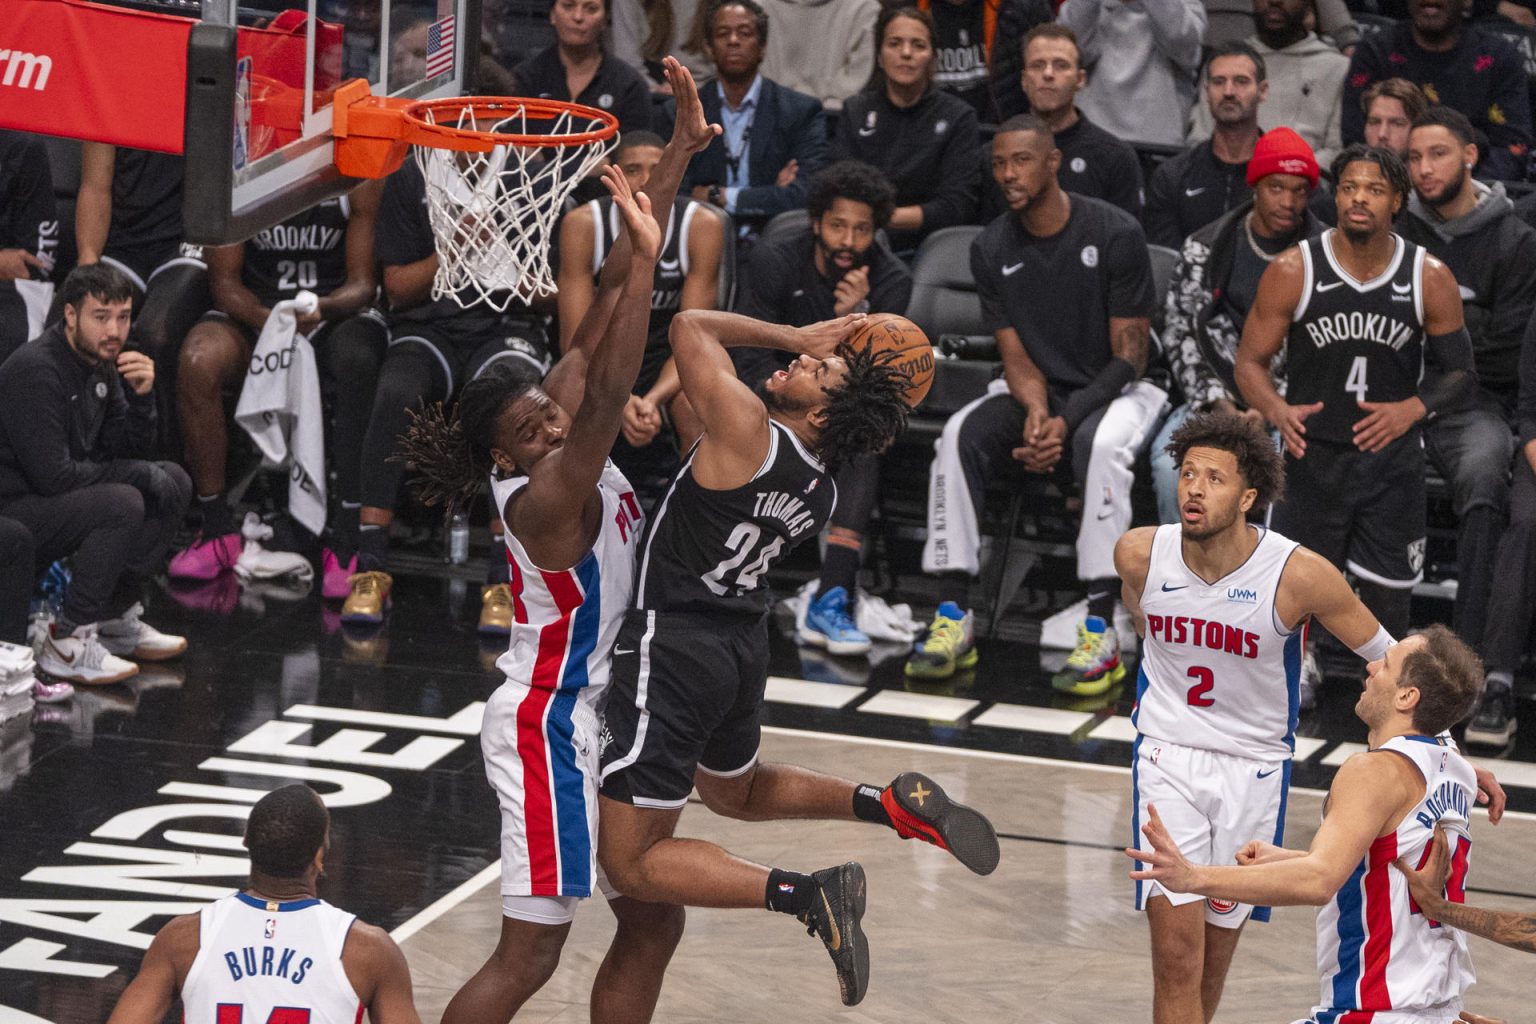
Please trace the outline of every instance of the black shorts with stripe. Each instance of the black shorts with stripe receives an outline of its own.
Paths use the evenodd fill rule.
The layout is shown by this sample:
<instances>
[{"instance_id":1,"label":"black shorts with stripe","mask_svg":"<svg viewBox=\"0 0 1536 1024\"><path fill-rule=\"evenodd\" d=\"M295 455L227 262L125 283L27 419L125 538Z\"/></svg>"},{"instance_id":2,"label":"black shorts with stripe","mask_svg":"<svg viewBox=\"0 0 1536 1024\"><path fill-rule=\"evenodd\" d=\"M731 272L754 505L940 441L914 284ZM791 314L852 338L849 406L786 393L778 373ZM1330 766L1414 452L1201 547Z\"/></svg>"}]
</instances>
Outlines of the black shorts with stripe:
<instances>
[{"instance_id":1,"label":"black shorts with stripe","mask_svg":"<svg viewBox=\"0 0 1536 1024\"><path fill-rule=\"evenodd\" d=\"M732 616L631 609L622 625L613 652L611 685L606 700L601 747L601 795L646 808L681 808L692 792L695 769L726 778L742 775L756 764L761 737L760 711L766 683L769 655L767 615Z\"/></svg>"}]
</instances>

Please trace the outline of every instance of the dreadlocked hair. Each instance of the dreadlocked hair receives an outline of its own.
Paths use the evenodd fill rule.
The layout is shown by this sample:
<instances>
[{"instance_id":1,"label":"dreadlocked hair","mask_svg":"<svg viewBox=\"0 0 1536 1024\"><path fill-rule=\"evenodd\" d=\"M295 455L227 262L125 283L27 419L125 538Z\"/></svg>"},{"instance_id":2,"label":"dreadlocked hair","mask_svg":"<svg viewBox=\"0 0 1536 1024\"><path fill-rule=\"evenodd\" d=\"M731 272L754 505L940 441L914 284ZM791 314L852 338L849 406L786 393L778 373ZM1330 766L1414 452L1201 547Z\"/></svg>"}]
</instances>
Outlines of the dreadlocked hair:
<instances>
[{"instance_id":1,"label":"dreadlocked hair","mask_svg":"<svg viewBox=\"0 0 1536 1024\"><path fill-rule=\"evenodd\" d=\"M537 383L499 363L465 385L451 414L440 401L419 410L410 410L411 421L401 439L394 459L414 466L420 474L414 484L423 503L430 507L441 504L447 517L472 499L495 467L489 450L494 446L497 421L507 408L537 387Z\"/></svg>"},{"instance_id":2,"label":"dreadlocked hair","mask_svg":"<svg viewBox=\"0 0 1536 1024\"><path fill-rule=\"evenodd\" d=\"M846 362L847 372L841 384L826 390L825 420L816 443L816 456L833 469L857 456L883 451L903 428L910 409L905 398L910 382L909 373L894 364L898 354L891 350L876 351L869 347L855 349L844 341L836 352Z\"/></svg>"}]
</instances>

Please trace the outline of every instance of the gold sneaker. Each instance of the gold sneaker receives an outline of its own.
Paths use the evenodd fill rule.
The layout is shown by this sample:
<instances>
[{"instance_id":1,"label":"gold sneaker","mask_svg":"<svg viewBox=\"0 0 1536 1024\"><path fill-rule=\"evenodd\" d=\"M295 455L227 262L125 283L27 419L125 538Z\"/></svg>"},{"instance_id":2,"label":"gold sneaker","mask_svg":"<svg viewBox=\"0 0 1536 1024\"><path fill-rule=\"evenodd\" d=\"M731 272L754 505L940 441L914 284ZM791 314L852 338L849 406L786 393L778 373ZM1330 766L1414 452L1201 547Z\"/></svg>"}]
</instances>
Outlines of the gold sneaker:
<instances>
[{"instance_id":1,"label":"gold sneaker","mask_svg":"<svg viewBox=\"0 0 1536 1024\"><path fill-rule=\"evenodd\" d=\"M482 636L501 637L509 637L513 621L513 602L509 584L505 583L488 584L482 588L482 607L477 630Z\"/></svg>"},{"instance_id":2,"label":"gold sneaker","mask_svg":"<svg viewBox=\"0 0 1536 1024\"><path fill-rule=\"evenodd\" d=\"M351 590L343 605L341 619L343 623L364 624L380 624L389 605L389 598L393 580L389 574L378 571L366 571L351 576L349 582Z\"/></svg>"}]
</instances>

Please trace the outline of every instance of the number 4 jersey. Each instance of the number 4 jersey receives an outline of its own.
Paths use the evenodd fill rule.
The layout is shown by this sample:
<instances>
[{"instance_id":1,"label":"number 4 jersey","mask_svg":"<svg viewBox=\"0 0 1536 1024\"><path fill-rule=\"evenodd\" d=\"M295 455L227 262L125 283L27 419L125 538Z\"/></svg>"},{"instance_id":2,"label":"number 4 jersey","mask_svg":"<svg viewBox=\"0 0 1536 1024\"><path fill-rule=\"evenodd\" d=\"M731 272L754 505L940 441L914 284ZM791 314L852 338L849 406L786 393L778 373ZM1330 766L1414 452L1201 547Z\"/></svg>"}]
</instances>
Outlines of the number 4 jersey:
<instances>
[{"instance_id":1,"label":"number 4 jersey","mask_svg":"<svg viewBox=\"0 0 1536 1024\"><path fill-rule=\"evenodd\" d=\"M1330 230L1301 244L1304 273L1302 296L1294 312L1286 346L1287 402L1299 405L1323 402L1323 408L1306 419L1307 439L1353 445L1353 425L1368 415L1357 403L1400 401L1417 395L1424 364L1424 316L1423 267L1427 251L1394 235L1395 252L1385 271L1370 281L1359 282L1344 270L1333 255L1338 231Z\"/></svg>"},{"instance_id":2,"label":"number 4 jersey","mask_svg":"<svg viewBox=\"0 0 1536 1024\"><path fill-rule=\"evenodd\" d=\"M1298 713L1302 644L1301 629L1288 631L1276 616L1275 600L1283 571L1297 544L1271 531L1250 525L1259 533L1259 542L1244 564L1214 583L1207 583L1184 564L1180 525L1161 525L1155 533L1140 605L1146 621L1132 722L1141 735L1169 743L1261 761L1290 759Z\"/></svg>"},{"instance_id":3,"label":"number 4 jersey","mask_svg":"<svg viewBox=\"0 0 1536 1024\"><path fill-rule=\"evenodd\" d=\"M347 976L340 957L355 917L315 898L275 903L241 892L221 899L200 911L200 947L183 985L184 1024L356 1024L361 1015L360 1001Z\"/></svg>"},{"instance_id":4,"label":"number 4 jersey","mask_svg":"<svg viewBox=\"0 0 1536 1024\"><path fill-rule=\"evenodd\" d=\"M836 487L823 465L786 426L770 420L770 448L761 466L750 482L733 490L710 490L694 479L692 454L677 474L649 526L642 551L636 590L636 607L643 610L725 613L766 613L771 594L763 584L763 575L802 541L816 536L830 517L836 502Z\"/></svg>"}]
</instances>

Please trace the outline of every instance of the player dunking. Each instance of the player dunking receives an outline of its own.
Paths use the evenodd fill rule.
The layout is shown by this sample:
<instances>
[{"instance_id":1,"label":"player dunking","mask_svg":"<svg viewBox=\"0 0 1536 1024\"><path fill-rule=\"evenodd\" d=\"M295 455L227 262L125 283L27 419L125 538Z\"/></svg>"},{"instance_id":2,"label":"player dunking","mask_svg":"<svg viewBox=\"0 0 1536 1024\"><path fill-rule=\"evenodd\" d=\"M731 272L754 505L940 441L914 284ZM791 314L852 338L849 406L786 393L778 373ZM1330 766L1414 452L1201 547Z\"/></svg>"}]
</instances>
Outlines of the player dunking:
<instances>
[{"instance_id":1,"label":"player dunking","mask_svg":"<svg viewBox=\"0 0 1536 1024\"><path fill-rule=\"evenodd\" d=\"M1192 864L1161 818L1161 807L1150 807L1143 850L1126 849L1127 855L1147 865L1131 877L1231 902L1316 905L1320 997L1309 1024L1348 1022L1456 1022L1465 991L1474 979L1464 933L1431 920L1412 899L1407 879L1392 866L1396 860L1413 866L1427 860L1437 827L1452 839L1456 856L1444 893L1449 902L1462 902L1471 848L1468 817L1477 786L1472 768L1442 733L1469 713L1483 687L1483 669L1476 655L1445 626L1435 625L1400 642L1371 664L1354 712L1368 726L1368 751L1351 756L1339 769L1325 803L1323 820L1308 851L1290 850L1256 839L1238 851L1236 864Z\"/></svg>"},{"instance_id":2,"label":"player dunking","mask_svg":"<svg viewBox=\"0 0 1536 1024\"><path fill-rule=\"evenodd\" d=\"M446 1024L505 1022L553 975L580 899L590 896L595 883L599 730L598 708L608 683L612 642L629 604L643 515L628 480L607 458L621 429L622 414L642 361L662 230L651 211L668 211L688 160L719 131L705 121L690 74L669 57L665 66L678 103L677 128L650 181L655 193L634 196L623 173L610 166L604 176L625 227L604 266L597 295L573 336L571 348L539 387L494 369L465 385L453 424L434 414L418 418L407 437L408 454L429 477L428 501L465 499L490 472L496 510L504 523L514 614L508 651L497 663L508 677L487 703L481 737L486 770L502 809L502 928L495 953L449 1002ZM619 936L593 987L593 1015L603 1020L648 1020L682 926L682 909L617 898L609 902L619 920ZM627 989L613 986L617 964L639 968L623 975Z\"/></svg>"},{"instance_id":3,"label":"player dunking","mask_svg":"<svg viewBox=\"0 0 1536 1024\"><path fill-rule=\"evenodd\" d=\"M670 338L685 392L705 428L647 528L632 610L621 629L614 652L613 687L605 712L599 860L617 889L638 899L699 906L769 909L796 916L823 940L836 966L844 1004L857 1004L867 989L869 957L860 923L865 904L865 877L857 862L808 875L751 864L708 842L674 838L678 818L694 786L712 811L743 820L806 818L872 821L943 846L978 873L991 872L999 859L996 836L985 816L951 801L934 781L912 772L899 776L891 787L861 786L802 768L759 762L760 713L767 673L769 592L762 577L798 543L817 536L832 512L837 493L828 466L884 447L906 418L905 381L885 360L841 344L863 317L857 315L794 329L728 313L683 311L674 318ZM765 346L799 355L752 392L736 377L727 346Z\"/></svg>"},{"instance_id":4,"label":"player dunking","mask_svg":"<svg viewBox=\"0 0 1536 1024\"><path fill-rule=\"evenodd\" d=\"M252 807L243 842L250 855L251 873L247 889L214 902L198 913L175 918L156 934L139 972L120 997L108 1024L162 1024L179 994L185 1024L282 1021L316 1024L357 1024L365 1008L373 1024L421 1024L413 1002L410 970L402 953L387 933L317 898L316 887L329 846L329 814L318 796L305 785L290 785L267 794Z\"/></svg>"}]
</instances>

